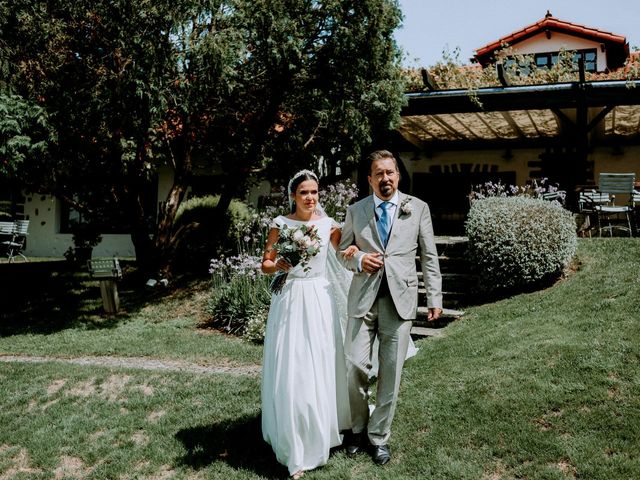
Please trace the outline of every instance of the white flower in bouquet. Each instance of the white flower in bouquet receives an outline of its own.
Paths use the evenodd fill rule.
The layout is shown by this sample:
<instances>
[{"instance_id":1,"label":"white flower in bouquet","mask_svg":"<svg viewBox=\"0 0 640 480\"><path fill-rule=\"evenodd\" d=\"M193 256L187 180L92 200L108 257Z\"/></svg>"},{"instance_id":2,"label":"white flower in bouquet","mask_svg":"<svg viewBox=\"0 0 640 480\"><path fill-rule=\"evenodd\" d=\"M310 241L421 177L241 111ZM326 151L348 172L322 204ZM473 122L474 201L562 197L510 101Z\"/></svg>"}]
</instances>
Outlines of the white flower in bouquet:
<instances>
[{"instance_id":1,"label":"white flower in bouquet","mask_svg":"<svg viewBox=\"0 0 640 480\"><path fill-rule=\"evenodd\" d=\"M290 228L286 224L280 229L278 241L272 247L293 266L300 264L305 272L309 269L308 264L313 257L320 251L320 240L317 228L313 225L308 225L304 224L299 226ZM271 283L271 289L273 293L279 293L283 288L289 272L279 272Z\"/></svg>"}]
</instances>

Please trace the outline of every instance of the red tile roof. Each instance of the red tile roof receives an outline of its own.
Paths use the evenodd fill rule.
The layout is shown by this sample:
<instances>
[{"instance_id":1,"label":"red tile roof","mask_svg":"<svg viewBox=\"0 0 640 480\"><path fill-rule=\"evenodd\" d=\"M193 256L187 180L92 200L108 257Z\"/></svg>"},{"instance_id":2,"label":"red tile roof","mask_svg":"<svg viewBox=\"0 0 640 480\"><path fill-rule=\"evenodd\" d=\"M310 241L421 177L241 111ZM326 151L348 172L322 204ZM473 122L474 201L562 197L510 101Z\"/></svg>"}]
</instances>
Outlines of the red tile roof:
<instances>
[{"instance_id":1,"label":"red tile roof","mask_svg":"<svg viewBox=\"0 0 640 480\"><path fill-rule=\"evenodd\" d=\"M623 36L573 23L557 19L547 12L547 15L541 20L488 44L485 46L476 50L476 57L481 57L492 52L500 47L504 44L512 45L543 31L548 30L570 34L603 42L625 44L627 39Z\"/></svg>"},{"instance_id":2,"label":"red tile roof","mask_svg":"<svg viewBox=\"0 0 640 480\"><path fill-rule=\"evenodd\" d=\"M501 48L504 44L513 45L542 32L557 32L596 41L606 45L607 53L607 70L613 70L622 66L629 55L629 46L624 36L557 19L548 12L543 19L486 45L476 50L475 59L484 66L494 61L493 56L495 51Z\"/></svg>"}]
</instances>

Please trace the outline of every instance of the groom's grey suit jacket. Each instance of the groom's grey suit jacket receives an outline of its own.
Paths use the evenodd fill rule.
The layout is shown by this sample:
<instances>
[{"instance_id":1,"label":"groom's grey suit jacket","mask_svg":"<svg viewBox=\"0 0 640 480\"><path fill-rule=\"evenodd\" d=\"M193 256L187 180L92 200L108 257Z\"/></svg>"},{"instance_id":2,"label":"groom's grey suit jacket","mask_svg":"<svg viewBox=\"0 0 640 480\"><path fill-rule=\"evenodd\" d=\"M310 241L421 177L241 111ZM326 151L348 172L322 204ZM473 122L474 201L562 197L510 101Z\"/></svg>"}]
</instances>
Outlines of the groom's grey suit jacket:
<instances>
[{"instance_id":1,"label":"groom's grey suit jacket","mask_svg":"<svg viewBox=\"0 0 640 480\"><path fill-rule=\"evenodd\" d=\"M348 207L339 250L343 250L354 243L360 250L352 259L343 259L339 252L336 252L339 260L345 267L354 272L348 298L348 313L350 317L363 317L371 308L376 298L382 279L382 274L386 276L389 290L399 316L405 320L415 319L418 301L418 281L416 265L417 248L420 247L420 260L427 296L427 306L442 308L442 283L430 212L427 204L417 198L398 192L399 196L391 231L386 249L382 244L377 230L374 199L371 195ZM374 274L358 271L359 260L364 253L381 252L384 256L384 267ZM403 204L409 212L403 212Z\"/></svg>"}]
</instances>

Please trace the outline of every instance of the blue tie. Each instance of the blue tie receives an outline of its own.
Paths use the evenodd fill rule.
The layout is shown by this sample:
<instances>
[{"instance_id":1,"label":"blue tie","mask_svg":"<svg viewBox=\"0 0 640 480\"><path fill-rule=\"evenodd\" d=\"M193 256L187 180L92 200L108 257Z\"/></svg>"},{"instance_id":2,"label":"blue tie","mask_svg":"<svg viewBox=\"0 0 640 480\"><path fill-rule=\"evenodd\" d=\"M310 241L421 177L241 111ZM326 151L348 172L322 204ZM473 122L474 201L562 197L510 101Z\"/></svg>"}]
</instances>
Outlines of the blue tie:
<instances>
[{"instance_id":1,"label":"blue tie","mask_svg":"<svg viewBox=\"0 0 640 480\"><path fill-rule=\"evenodd\" d=\"M382 202L379 206L381 210L381 213L378 220L377 225L378 230L380 238L384 247L386 247L388 241L390 230L390 221L389 214L387 209L392 204L389 202Z\"/></svg>"}]
</instances>

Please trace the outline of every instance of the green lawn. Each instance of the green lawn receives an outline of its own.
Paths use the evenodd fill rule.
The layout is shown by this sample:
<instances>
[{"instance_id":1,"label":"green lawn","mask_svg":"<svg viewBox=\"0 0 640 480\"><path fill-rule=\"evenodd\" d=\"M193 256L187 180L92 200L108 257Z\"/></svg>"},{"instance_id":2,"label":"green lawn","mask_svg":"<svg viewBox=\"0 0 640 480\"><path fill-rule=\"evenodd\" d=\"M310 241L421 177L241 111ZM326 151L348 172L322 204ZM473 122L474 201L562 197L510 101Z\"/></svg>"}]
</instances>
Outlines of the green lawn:
<instances>
[{"instance_id":1,"label":"green lawn","mask_svg":"<svg viewBox=\"0 0 640 480\"><path fill-rule=\"evenodd\" d=\"M0 353L62 356L103 355L133 356L178 359L205 364L226 362L233 364L250 364L261 363L261 347L219 333L210 329L197 328L210 318L204 311L209 294L209 283L204 281L178 282L174 290L155 289L149 290L142 286L145 282L134 275L120 284L121 312L116 316L110 317L103 314L98 281L91 281L87 274L55 269L51 272L30 272L24 288L15 288L7 297L15 300L7 303L8 311L0 313Z\"/></svg>"},{"instance_id":2,"label":"green lawn","mask_svg":"<svg viewBox=\"0 0 640 480\"><path fill-rule=\"evenodd\" d=\"M640 479L640 239L582 239L579 244L580 269L551 288L471 308L463 319L446 327L442 338L417 341L420 353L406 365L391 443L393 461L381 469L363 455L351 460L338 451L326 466L304 476L310 479L358 478L363 479L427 478L432 479ZM259 377L155 372L55 364L0 364L0 478L285 478L286 470L278 465L259 434ZM0 337L0 354L148 356L213 364L224 361L239 364L259 362L260 348L217 334L199 332L196 327L206 292L198 285L150 306L129 304L128 313L111 322L94 314L81 314L82 320L65 319L49 330L32 318L21 329L13 316Z\"/></svg>"}]
</instances>

